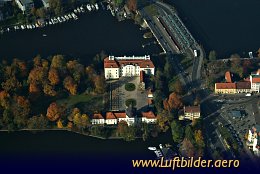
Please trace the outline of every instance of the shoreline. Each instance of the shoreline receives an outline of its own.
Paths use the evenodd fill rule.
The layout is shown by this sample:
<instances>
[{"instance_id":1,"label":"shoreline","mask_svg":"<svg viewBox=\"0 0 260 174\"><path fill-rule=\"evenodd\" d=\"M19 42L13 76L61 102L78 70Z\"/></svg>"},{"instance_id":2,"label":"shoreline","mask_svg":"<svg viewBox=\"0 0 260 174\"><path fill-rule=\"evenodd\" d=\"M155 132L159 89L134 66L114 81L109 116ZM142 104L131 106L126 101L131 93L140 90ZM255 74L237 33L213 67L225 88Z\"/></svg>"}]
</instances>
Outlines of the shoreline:
<instances>
[{"instance_id":1,"label":"shoreline","mask_svg":"<svg viewBox=\"0 0 260 174\"><path fill-rule=\"evenodd\" d=\"M104 140L108 140L123 139L123 137L109 137L107 138L99 136L88 134L78 132L65 128L57 128L35 129L31 129L25 128L27 129L11 130L12 131L5 129L0 130L0 132L23 132L21 131L30 132L32 133L35 132L37 133L38 132L53 131L65 131L74 133L85 136L90 137L91 137ZM139 138L141 137L137 137L135 138Z\"/></svg>"}]
</instances>

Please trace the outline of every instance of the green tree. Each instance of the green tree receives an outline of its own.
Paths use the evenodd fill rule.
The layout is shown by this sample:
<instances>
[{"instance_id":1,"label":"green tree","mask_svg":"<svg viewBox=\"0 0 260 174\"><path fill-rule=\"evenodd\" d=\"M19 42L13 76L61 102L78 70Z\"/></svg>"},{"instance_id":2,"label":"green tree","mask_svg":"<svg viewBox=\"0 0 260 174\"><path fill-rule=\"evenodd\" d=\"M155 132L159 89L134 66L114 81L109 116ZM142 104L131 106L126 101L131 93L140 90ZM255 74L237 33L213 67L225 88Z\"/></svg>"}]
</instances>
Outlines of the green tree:
<instances>
[{"instance_id":1,"label":"green tree","mask_svg":"<svg viewBox=\"0 0 260 174\"><path fill-rule=\"evenodd\" d=\"M124 0L113 0L115 4L115 5L119 6L123 4Z\"/></svg>"},{"instance_id":2,"label":"green tree","mask_svg":"<svg viewBox=\"0 0 260 174\"><path fill-rule=\"evenodd\" d=\"M34 116L29 119L27 123L27 127L30 129L44 129L48 127L48 121L45 116L41 114L40 116Z\"/></svg>"},{"instance_id":3,"label":"green tree","mask_svg":"<svg viewBox=\"0 0 260 174\"><path fill-rule=\"evenodd\" d=\"M174 120L174 122L173 120L171 124L172 136L173 136L173 140L175 143L179 143L181 142L183 138L184 130L181 124L178 120Z\"/></svg>"},{"instance_id":4,"label":"green tree","mask_svg":"<svg viewBox=\"0 0 260 174\"><path fill-rule=\"evenodd\" d=\"M186 138L193 144L195 142L194 138L194 134L192 129L191 126L187 125L189 126L186 126L185 131L185 138Z\"/></svg>"},{"instance_id":5,"label":"green tree","mask_svg":"<svg viewBox=\"0 0 260 174\"><path fill-rule=\"evenodd\" d=\"M52 12L54 12L55 15L61 15L63 13L62 0L49 0L49 5Z\"/></svg>"},{"instance_id":6,"label":"green tree","mask_svg":"<svg viewBox=\"0 0 260 174\"><path fill-rule=\"evenodd\" d=\"M169 80L172 78L173 74L173 70L172 66L169 61L169 59L170 58L166 57L166 62L164 66L164 73L165 77Z\"/></svg>"},{"instance_id":7,"label":"green tree","mask_svg":"<svg viewBox=\"0 0 260 174\"><path fill-rule=\"evenodd\" d=\"M213 50L209 52L209 60L212 61L216 60L217 58L217 56L216 51Z\"/></svg>"}]
</instances>

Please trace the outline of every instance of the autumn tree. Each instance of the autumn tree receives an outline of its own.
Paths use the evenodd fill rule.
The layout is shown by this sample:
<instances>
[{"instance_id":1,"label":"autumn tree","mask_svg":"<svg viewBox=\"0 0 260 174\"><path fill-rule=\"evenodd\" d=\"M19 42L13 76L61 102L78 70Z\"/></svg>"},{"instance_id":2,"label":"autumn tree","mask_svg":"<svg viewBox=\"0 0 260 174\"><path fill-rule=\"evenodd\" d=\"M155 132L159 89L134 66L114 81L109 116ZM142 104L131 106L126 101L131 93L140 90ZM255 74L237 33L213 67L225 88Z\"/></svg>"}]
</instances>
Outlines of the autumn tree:
<instances>
[{"instance_id":1,"label":"autumn tree","mask_svg":"<svg viewBox=\"0 0 260 174\"><path fill-rule=\"evenodd\" d=\"M50 68L49 72L48 73L48 80L49 80L51 85L58 85L60 83L60 79L57 69L53 68Z\"/></svg>"},{"instance_id":2,"label":"autumn tree","mask_svg":"<svg viewBox=\"0 0 260 174\"><path fill-rule=\"evenodd\" d=\"M194 146L190 140L186 138L185 138L182 143L181 148L180 146L180 151L183 157L184 156L189 157L193 157L195 156L195 152L196 150Z\"/></svg>"},{"instance_id":3,"label":"autumn tree","mask_svg":"<svg viewBox=\"0 0 260 174\"><path fill-rule=\"evenodd\" d=\"M46 14L45 9L43 8L38 8L35 13L35 15L41 18L45 18Z\"/></svg>"},{"instance_id":4,"label":"autumn tree","mask_svg":"<svg viewBox=\"0 0 260 174\"><path fill-rule=\"evenodd\" d=\"M158 113L157 118L157 123L161 131L166 132L168 130L169 126L169 115L168 115L169 113L165 110L164 110L160 113Z\"/></svg>"},{"instance_id":5,"label":"autumn tree","mask_svg":"<svg viewBox=\"0 0 260 174\"><path fill-rule=\"evenodd\" d=\"M56 96L57 94L57 92L55 91L53 86L47 83L46 82L43 86L43 92L47 95L52 96Z\"/></svg>"},{"instance_id":6,"label":"autumn tree","mask_svg":"<svg viewBox=\"0 0 260 174\"><path fill-rule=\"evenodd\" d=\"M130 11L136 11L137 9L137 0L127 0L127 7L128 7Z\"/></svg>"},{"instance_id":7,"label":"autumn tree","mask_svg":"<svg viewBox=\"0 0 260 174\"><path fill-rule=\"evenodd\" d=\"M72 60L72 61L67 62L66 67L67 65L67 68L72 76L73 76L73 78L79 85L81 77L84 75L84 66L81 64L76 60Z\"/></svg>"},{"instance_id":8,"label":"autumn tree","mask_svg":"<svg viewBox=\"0 0 260 174\"><path fill-rule=\"evenodd\" d=\"M204 139L202 133L202 131L200 130L195 130L195 133L194 134L196 143L198 146L199 147L204 148L205 146Z\"/></svg>"},{"instance_id":9,"label":"autumn tree","mask_svg":"<svg viewBox=\"0 0 260 174\"><path fill-rule=\"evenodd\" d=\"M180 80L178 79L177 79L174 84L174 90L176 93L181 95L182 93L183 95L183 90L184 92L183 87Z\"/></svg>"},{"instance_id":10,"label":"autumn tree","mask_svg":"<svg viewBox=\"0 0 260 174\"><path fill-rule=\"evenodd\" d=\"M104 75L99 75L98 77L97 75L94 82L95 86L95 92L99 94L103 94L105 91L105 80Z\"/></svg>"},{"instance_id":11,"label":"autumn tree","mask_svg":"<svg viewBox=\"0 0 260 174\"><path fill-rule=\"evenodd\" d=\"M14 116L14 123L19 129L24 127L27 123L27 120L29 116L30 112L30 103L28 99L26 97L22 96L15 96L12 105L12 112Z\"/></svg>"},{"instance_id":12,"label":"autumn tree","mask_svg":"<svg viewBox=\"0 0 260 174\"><path fill-rule=\"evenodd\" d=\"M57 55L53 56L51 63L51 66L49 67L59 69L64 68L65 64L65 61L63 56L61 55Z\"/></svg>"},{"instance_id":13,"label":"autumn tree","mask_svg":"<svg viewBox=\"0 0 260 174\"><path fill-rule=\"evenodd\" d=\"M165 99L164 102L164 108L169 111L173 110L174 109L178 109L182 107L183 105L183 104L179 95L174 92L170 94L168 99Z\"/></svg>"},{"instance_id":14,"label":"autumn tree","mask_svg":"<svg viewBox=\"0 0 260 174\"><path fill-rule=\"evenodd\" d=\"M7 91L3 90L4 91L0 91L0 106L5 109L9 108L10 104L11 101L9 100L11 99L9 93Z\"/></svg>"},{"instance_id":15,"label":"autumn tree","mask_svg":"<svg viewBox=\"0 0 260 174\"><path fill-rule=\"evenodd\" d=\"M47 78L48 70L42 67L38 66L34 68L30 71L28 78L28 82L31 84L35 84L38 85L46 82L47 80Z\"/></svg>"},{"instance_id":16,"label":"autumn tree","mask_svg":"<svg viewBox=\"0 0 260 174\"><path fill-rule=\"evenodd\" d=\"M74 80L71 76L67 76L64 80L63 82L64 88L68 90L72 95L76 95L77 93L77 85Z\"/></svg>"},{"instance_id":17,"label":"autumn tree","mask_svg":"<svg viewBox=\"0 0 260 174\"><path fill-rule=\"evenodd\" d=\"M135 130L133 126L128 126L126 122L124 121L120 121L118 124L117 132L118 136L124 137L123 138L127 141L131 141L135 139Z\"/></svg>"},{"instance_id":18,"label":"autumn tree","mask_svg":"<svg viewBox=\"0 0 260 174\"><path fill-rule=\"evenodd\" d=\"M21 81L20 83L16 78L17 77L11 77L9 78L4 82L2 82L2 85L1 83L3 89L9 92L9 91L12 92L16 91L22 87Z\"/></svg>"},{"instance_id":19,"label":"autumn tree","mask_svg":"<svg viewBox=\"0 0 260 174\"><path fill-rule=\"evenodd\" d=\"M52 121L56 121L60 118L62 113L61 109L56 102L54 102L50 104L47 110L47 115L46 115L49 120Z\"/></svg>"}]
</instances>

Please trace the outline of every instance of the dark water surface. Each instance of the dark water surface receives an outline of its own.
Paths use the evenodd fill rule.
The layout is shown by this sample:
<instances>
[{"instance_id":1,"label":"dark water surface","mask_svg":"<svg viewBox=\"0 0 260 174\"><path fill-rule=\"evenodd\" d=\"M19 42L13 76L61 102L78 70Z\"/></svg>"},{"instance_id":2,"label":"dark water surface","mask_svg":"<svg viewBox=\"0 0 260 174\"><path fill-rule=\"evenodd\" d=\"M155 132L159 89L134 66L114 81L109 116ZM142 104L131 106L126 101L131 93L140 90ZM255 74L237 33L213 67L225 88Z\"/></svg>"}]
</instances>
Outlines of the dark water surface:
<instances>
[{"instance_id":1,"label":"dark water surface","mask_svg":"<svg viewBox=\"0 0 260 174\"><path fill-rule=\"evenodd\" d=\"M179 13L179 14L188 28L197 40L203 45L206 50L216 50L220 58L229 56L233 53L238 53L242 56L248 56L248 51L256 51L260 46L259 32L260 24L260 9L259 11L260 4L260 0L165 0L165 2L169 3L174 5Z\"/></svg>"},{"instance_id":2,"label":"dark water surface","mask_svg":"<svg viewBox=\"0 0 260 174\"><path fill-rule=\"evenodd\" d=\"M140 55L158 53L162 51L159 46L153 44L144 48L141 45L152 41L150 40L143 39L143 35L145 31L140 31L139 26L134 24L134 22L130 20L119 22L113 17L109 11L100 10L98 11L81 15L77 21L71 21L59 24L47 26L47 27L37 29L6 33L0 36L0 59L8 59L17 58L31 60L35 55L39 54L45 57L54 54L61 54L68 55L74 58L79 58L83 61L88 61L85 59L91 59L95 54L100 53L102 49L109 54L120 55ZM43 33L48 36L43 37Z\"/></svg>"}]
</instances>

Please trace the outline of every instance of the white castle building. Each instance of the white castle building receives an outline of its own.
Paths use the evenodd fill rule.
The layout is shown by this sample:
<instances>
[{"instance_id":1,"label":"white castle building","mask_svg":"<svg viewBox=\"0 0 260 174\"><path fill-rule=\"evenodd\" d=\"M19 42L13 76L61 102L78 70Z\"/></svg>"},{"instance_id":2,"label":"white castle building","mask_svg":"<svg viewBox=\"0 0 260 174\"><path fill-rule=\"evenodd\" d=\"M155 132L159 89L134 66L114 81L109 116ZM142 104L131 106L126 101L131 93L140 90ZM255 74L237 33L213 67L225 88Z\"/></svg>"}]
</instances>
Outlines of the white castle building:
<instances>
[{"instance_id":1,"label":"white castle building","mask_svg":"<svg viewBox=\"0 0 260 174\"><path fill-rule=\"evenodd\" d=\"M121 57L110 56L104 59L104 65L105 79L117 79L123 76L140 76L140 72L143 71L147 74L150 75L154 75L155 69L155 67L153 63L150 59L150 56L148 55L144 55L146 56L135 56L129 57L125 56Z\"/></svg>"}]
</instances>

